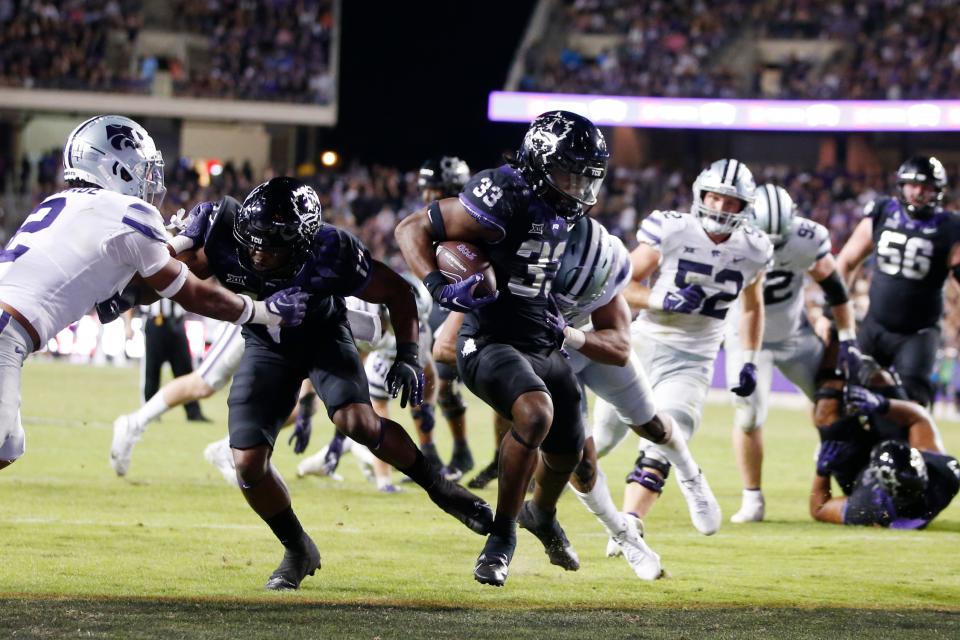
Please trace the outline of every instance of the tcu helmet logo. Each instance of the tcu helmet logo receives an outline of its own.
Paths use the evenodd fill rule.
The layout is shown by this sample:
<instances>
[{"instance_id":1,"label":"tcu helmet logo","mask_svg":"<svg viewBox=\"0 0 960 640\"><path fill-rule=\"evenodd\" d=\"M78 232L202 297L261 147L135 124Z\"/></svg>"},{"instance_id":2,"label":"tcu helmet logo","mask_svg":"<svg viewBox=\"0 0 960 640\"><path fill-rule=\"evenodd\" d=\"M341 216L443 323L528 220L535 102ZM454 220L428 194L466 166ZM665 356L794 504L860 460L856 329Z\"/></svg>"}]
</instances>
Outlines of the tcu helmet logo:
<instances>
[{"instance_id":1,"label":"tcu helmet logo","mask_svg":"<svg viewBox=\"0 0 960 640\"><path fill-rule=\"evenodd\" d=\"M140 149L142 146L141 142L137 140L138 135L130 126L117 124L109 124L105 126L108 139L113 147L119 151L127 149Z\"/></svg>"},{"instance_id":2,"label":"tcu helmet logo","mask_svg":"<svg viewBox=\"0 0 960 640\"><path fill-rule=\"evenodd\" d=\"M549 157L556 152L558 142L566 137L571 131L574 123L564 117L560 111L541 116L527 132L525 142L526 147L535 151L543 157Z\"/></svg>"}]
</instances>

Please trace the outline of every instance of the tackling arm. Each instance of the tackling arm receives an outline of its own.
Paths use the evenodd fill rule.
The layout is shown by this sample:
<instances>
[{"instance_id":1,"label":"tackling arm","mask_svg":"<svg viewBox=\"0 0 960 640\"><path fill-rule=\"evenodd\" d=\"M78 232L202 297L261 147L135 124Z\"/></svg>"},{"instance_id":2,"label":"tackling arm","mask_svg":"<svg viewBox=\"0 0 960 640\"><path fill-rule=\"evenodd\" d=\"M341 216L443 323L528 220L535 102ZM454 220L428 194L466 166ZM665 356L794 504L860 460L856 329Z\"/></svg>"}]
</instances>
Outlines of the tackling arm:
<instances>
[{"instance_id":1,"label":"tackling arm","mask_svg":"<svg viewBox=\"0 0 960 640\"><path fill-rule=\"evenodd\" d=\"M661 252L646 243L640 243L630 254L633 271L631 281L623 292L623 296L630 309L635 310L649 308L649 300L652 289L648 286L644 285L643 281L647 280L659 266L661 259Z\"/></svg>"},{"instance_id":2,"label":"tackling arm","mask_svg":"<svg viewBox=\"0 0 960 640\"><path fill-rule=\"evenodd\" d=\"M852 286L854 279L859 268L873 250L873 230L872 219L868 217L861 220L837 257L837 269L844 282L848 287Z\"/></svg>"},{"instance_id":3,"label":"tackling arm","mask_svg":"<svg viewBox=\"0 0 960 640\"><path fill-rule=\"evenodd\" d=\"M832 255L828 254L821 258L807 271L823 290L825 298L831 309L838 331L841 340L855 339L855 317L852 303L849 299L849 294L842 276L839 271L837 262Z\"/></svg>"},{"instance_id":4,"label":"tackling arm","mask_svg":"<svg viewBox=\"0 0 960 640\"><path fill-rule=\"evenodd\" d=\"M622 295L617 295L608 303L593 312L591 318L593 325L593 331L582 332L586 341L576 349L595 362L617 366L625 366L629 359L631 349L629 328L631 319L629 306Z\"/></svg>"},{"instance_id":5,"label":"tackling arm","mask_svg":"<svg viewBox=\"0 0 960 640\"><path fill-rule=\"evenodd\" d=\"M177 281L184 278L182 274L186 269L186 277L178 291L169 296L189 311L212 318L236 323L245 312L247 306L241 297L214 283L205 281L190 273L180 261L171 257L165 266L152 275L143 279L147 285L162 295L176 285Z\"/></svg>"},{"instance_id":6,"label":"tackling arm","mask_svg":"<svg viewBox=\"0 0 960 640\"><path fill-rule=\"evenodd\" d=\"M817 474L814 478L809 499L809 510L811 517L817 521L838 524L843 524L843 512L847 501L846 497L832 498L830 477Z\"/></svg>"}]
</instances>

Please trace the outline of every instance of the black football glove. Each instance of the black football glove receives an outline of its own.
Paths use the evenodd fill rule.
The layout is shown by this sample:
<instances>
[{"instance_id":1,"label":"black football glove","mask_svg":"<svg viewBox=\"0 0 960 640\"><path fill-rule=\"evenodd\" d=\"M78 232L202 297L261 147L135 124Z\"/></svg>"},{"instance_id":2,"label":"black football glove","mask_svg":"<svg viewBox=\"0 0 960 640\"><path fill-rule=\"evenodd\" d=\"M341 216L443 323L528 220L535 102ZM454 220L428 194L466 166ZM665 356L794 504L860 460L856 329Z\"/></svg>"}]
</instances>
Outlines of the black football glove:
<instances>
[{"instance_id":1,"label":"black football glove","mask_svg":"<svg viewBox=\"0 0 960 640\"><path fill-rule=\"evenodd\" d=\"M423 369L419 362L419 348L416 342L406 342L397 344L397 354L393 364L387 374L385 382L388 392L395 398L400 394L401 407L406 407L408 400L412 406L418 406L422 403L423 390L425 382Z\"/></svg>"},{"instance_id":2,"label":"black football glove","mask_svg":"<svg viewBox=\"0 0 960 640\"><path fill-rule=\"evenodd\" d=\"M106 300L96 303L95 308L100 322L105 325L119 318L122 314L136 305L140 292L138 285L128 284L125 288Z\"/></svg>"}]
</instances>

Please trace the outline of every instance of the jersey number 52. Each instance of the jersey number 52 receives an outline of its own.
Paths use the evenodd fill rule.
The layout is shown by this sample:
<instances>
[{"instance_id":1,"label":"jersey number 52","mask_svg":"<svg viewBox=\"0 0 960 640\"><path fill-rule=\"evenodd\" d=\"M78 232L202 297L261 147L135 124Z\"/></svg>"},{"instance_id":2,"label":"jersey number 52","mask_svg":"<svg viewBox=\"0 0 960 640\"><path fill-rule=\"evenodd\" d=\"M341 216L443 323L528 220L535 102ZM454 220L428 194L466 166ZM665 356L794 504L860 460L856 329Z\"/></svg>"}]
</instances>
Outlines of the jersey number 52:
<instances>
[{"instance_id":1,"label":"jersey number 52","mask_svg":"<svg viewBox=\"0 0 960 640\"><path fill-rule=\"evenodd\" d=\"M700 309L700 314L723 320L725 318L729 308L729 303L735 300L743 287L744 276L741 272L725 268L713 273L713 266L691 260L679 259L674 284L681 289L689 285L698 283L711 276L715 283L722 285L728 282L733 283L735 288L734 292L721 291L705 299ZM697 274L691 278L691 274Z\"/></svg>"}]
</instances>

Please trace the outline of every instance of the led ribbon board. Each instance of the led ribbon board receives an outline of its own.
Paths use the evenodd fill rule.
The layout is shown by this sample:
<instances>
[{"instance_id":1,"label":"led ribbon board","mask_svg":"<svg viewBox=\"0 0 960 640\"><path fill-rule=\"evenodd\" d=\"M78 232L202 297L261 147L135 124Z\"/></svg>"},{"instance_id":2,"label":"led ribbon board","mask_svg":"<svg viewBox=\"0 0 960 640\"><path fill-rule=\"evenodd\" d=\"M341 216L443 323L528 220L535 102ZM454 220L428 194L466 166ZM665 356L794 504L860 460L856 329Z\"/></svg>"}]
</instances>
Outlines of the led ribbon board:
<instances>
[{"instance_id":1,"label":"led ribbon board","mask_svg":"<svg viewBox=\"0 0 960 640\"><path fill-rule=\"evenodd\" d=\"M575 112L589 118L598 125L649 128L780 131L896 131L929 132L960 131L960 100L899 101L889 100L811 101L797 100L729 100L509 92L498 91L490 94L488 102L488 116L491 121L528 123L543 112L559 109Z\"/></svg>"}]
</instances>

